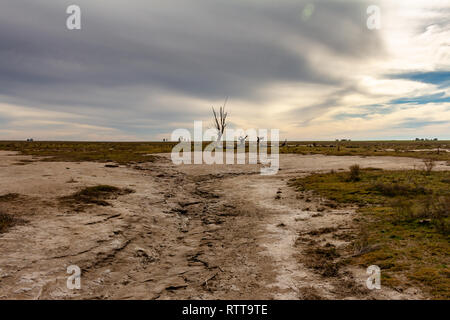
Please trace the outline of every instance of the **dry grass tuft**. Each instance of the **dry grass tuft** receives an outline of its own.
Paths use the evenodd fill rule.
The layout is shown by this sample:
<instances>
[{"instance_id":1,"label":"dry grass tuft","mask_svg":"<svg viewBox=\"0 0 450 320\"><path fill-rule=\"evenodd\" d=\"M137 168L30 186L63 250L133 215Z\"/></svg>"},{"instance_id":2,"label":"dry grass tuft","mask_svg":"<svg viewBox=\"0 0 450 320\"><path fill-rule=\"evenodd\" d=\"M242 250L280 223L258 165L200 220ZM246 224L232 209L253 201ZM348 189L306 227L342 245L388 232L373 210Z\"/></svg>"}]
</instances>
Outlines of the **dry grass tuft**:
<instances>
[{"instance_id":1,"label":"dry grass tuft","mask_svg":"<svg viewBox=\"0 0 450 320\"><path fill-rule=\"evenodd\" d=\"M450 171L431 171L427 173L417 170L395 171L368 170L362 169L359 175L360 181L350 181L346 172L311 175L290 181L290 185L303 192L313 191L323 197L345 204L357 204L359 215L354 221L361 232L356 232L356 237L353 241L353 253L348 262L366 267L370 265L378 265L382 271L382 284L398 288L416 286L434 298L450 299L449 255L450 249L450 189L448 183L450 176ZM324 274L333 275L338 265L333 257L322 252L311 250L309 265Z\"/></svg>"},{"instance_id":2,"label":"dry grass tuft","mask_svg":"<svg viewBox=\"0 0 450 320\"><path fill-rule=\"evenodd\" d=\"M361 170L359 165L357 164L355 164L349 167L350 171L349 180L352 181L359 181L361 179L360 176Z\"/></svg>"},{"instance_id":3,"label":"dry grass tuft","mask_svg":"<svg viewBox=\"0 0 450 320\"><path fill-rule=\"evenodd\" d=\"M5 232L10 228L13 226L24 222L24 220L16 218L9 214L2 212L0 212L0 234Z\"/></svg>"},{"instance_id":4,"label":"dry grass tuft","mask_svg":"<svg viewBox=\"0 0 450 320\"><path fill-rule=\"evenodd\" d=\"M7 193L9 194L0 195L0 202L8 202L16 200L20 197L20 195L16 193Z\"/></svg>"},{"instance_id":5,"label":"dry grass tuft","mask_svg":"<svg viewBox=\"0 0 450 320\"><path fill-rule=\"evenodd\" d=\"M310 259L304 262L307 267L315 270L325 277L336 277L338 274L340 266L340 263L335 261L335 259L340 257L340 255L337 251L335 246L329 243L324 246L313 246L306 249L306 253Z\"/></svg>"},{"instance_id":6,"label":"dry grass tuft","mask_svg":"<svg viewBox=\"0 0 450 320\"><path fill-rule=\"evenodd\" d=\"M96 185L98 186L87 187L71 195L60 198L63 203L70 204L90 204L103 206L107 206L112 205L105 200L118 198L117 196L129 194L135 191L127 188L123 189L114 186L104 185Z\"/></svg>"},{"instance_id":7,"label":"dry grass tuft","mask_svg":"<svg viewBox=\"0 0 450 320\"><path fill-rule=\"evenodd\" d=\"M431 158L428 158L423 160L425 166L425 170L426 174L430 174L432 170L436 165L435 159Z\"/></svg>"}]
</instances>

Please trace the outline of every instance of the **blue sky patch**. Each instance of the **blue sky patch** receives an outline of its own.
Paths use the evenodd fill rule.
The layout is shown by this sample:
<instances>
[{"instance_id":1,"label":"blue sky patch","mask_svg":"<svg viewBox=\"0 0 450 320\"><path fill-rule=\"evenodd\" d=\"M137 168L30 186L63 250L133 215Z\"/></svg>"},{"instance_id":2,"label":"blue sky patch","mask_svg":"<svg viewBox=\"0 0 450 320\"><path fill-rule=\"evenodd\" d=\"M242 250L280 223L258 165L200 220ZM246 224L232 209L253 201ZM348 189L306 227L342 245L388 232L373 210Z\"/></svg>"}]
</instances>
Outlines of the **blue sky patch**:
<instances>
[{"instance_id":1,"label":"blue sky patch","mask_svg":"<svg viewBox=\"0 0 450 320\"><path fill-rule=\"evenodd\" d=\"M441 88L450 87L450 71L436 71L432 72L419 72L400 74L394 75L390 78L399 79L406 79L425 83L438 85Z\"/></svg>"},{"instance_id":2,"label":"blue sky patch","mask_svg":"<svg viewBox=\"0 0 450 320\"><path fill-rule=\"evenodd\" d=\"M446 97L444 92L438 92L440 93L409 98L401 98L393 100L389 103L394 104L422 104L435 103L450 102L450 97Z\"/></svg>"}]
</instances>

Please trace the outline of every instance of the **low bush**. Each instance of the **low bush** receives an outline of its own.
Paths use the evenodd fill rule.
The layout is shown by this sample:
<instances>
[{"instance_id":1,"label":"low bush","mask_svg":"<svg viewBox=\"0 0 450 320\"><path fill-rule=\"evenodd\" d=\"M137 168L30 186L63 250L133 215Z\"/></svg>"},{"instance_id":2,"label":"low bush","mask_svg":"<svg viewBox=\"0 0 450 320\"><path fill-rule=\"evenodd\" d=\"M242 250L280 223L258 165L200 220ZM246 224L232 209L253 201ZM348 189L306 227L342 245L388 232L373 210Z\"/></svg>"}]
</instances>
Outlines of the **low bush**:
<instances>
[{"instance_id":1,"label":"low bush","mask_svg":"<svg viewBox=\"0 0 450 320\"><path fill-rule=\"evenodd\" d=\"M349 167L350 171L349 180L352 181L359 181L361 179L360 176L361 170L359 165L357 164L355 164Z\"/></svg>"}]
</instances>

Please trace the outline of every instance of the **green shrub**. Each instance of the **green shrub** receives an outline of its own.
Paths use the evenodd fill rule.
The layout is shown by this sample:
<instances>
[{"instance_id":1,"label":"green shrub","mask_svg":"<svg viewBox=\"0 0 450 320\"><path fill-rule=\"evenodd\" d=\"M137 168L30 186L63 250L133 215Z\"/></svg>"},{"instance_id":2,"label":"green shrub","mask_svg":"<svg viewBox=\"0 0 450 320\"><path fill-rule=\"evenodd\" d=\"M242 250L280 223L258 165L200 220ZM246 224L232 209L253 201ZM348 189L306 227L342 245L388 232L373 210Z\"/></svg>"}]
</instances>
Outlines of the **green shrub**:
<instances>
[{"instance_id":1,"label":"green shrub","mask_svg":"<svg viewBox=\"0 0 450 320\"><path fill-rule=\"evenodd\" d=\"M392 197L401 196L418 195L422 195L430 193L428 190L421 186L412 185L397 183L388 183L376 182L371 189L380 193L385 196Z\"/></svg>"},{"instance_id":2,"label":"green shrub","mask_svg":"<svg viewBox=\"0 0 450 320\"><path fill-rule=\"evenodd\" d=\"M450 197L448 194L447 196L433 197L428 198L424 201L423 206L421 212L424 217L430 218L432 223L436 228L439 232L447 236L450 235L450 223L449 219L450 211Z\"/></svg>"},{"instance_id":3,"label":"green shrub","mask_svg":"<svg viewBox=\"0 0 450 320\"><path fill-rule=\"evenodd\" d=\"M350 171L349 180L352 181L359 181L361 179L360 176L361 170L359 165L357 164L355 164L349 167Z\"/></svg>"}]
</instances>

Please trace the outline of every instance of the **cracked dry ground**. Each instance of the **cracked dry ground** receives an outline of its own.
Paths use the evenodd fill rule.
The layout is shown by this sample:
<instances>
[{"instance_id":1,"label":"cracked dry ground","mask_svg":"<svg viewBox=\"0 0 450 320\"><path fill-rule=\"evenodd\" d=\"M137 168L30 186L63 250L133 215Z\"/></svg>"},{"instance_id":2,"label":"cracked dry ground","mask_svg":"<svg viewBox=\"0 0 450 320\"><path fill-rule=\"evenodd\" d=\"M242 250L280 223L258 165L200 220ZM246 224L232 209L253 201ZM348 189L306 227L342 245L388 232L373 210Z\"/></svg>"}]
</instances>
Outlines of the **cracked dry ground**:
<instances>
[{"instance_id":1,"label":"cracked dry ground","mask_svg":"<svg viewBox=\"0 0 450 320\"><path fill-rule=\"evenodd\" d=\"M0 201L0 210L19 219L19 223L0 235L0 299L324 299L422 298L421 293L405 291L401 293L384 288L375 292L365 289L366 271L350 267L333 268L341 258L328 257L328 269L323 267L323 258L317 249L332 247L344 253L354 233L352 222L355 212L350 208L333 208L324 201L306 193L300 195L287 186L287 180L313 171L343 168L358 161L361 165L388 168L412 167L418 161L413 159L336 157L282 155L280 174L273 176L261 176L257 165L225 166L189 165L175 166L163 155L154 163L109 168L100 163L41 162L36 159L0 151L0 195L15 194ZM111 206L89 206L78 210L57 200L85 187L106 184L122 188L132 188L135 192L109 200ZM68 290L66 268L75 264L82 269L81 290ZM34 160L26 165L15 165L22 159Z\"/></svg>"}]
</instances>

